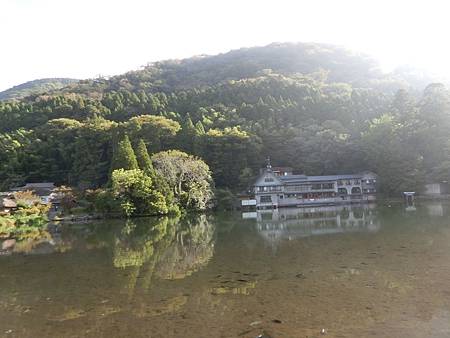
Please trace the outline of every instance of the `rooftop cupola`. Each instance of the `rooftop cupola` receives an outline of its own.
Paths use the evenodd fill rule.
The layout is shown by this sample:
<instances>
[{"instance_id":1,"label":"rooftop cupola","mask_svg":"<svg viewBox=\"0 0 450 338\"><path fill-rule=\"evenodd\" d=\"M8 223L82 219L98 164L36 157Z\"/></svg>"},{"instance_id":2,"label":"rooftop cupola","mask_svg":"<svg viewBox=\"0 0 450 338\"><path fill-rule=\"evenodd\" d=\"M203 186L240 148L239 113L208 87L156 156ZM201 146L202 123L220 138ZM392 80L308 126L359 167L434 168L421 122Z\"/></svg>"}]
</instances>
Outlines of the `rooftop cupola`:
<instances>
[{"instance_id":1,"label":"rooftop cupola","mask_svg":"<svg viewBox=\"0 0 450 338\"><path fill-rule=\"evenodd\" d=\"M268 158L266 159L267 163L266 168L268 172L272 172L272 167L270 161L270 157L266 157Z\"/></svg>"}]
</instances>

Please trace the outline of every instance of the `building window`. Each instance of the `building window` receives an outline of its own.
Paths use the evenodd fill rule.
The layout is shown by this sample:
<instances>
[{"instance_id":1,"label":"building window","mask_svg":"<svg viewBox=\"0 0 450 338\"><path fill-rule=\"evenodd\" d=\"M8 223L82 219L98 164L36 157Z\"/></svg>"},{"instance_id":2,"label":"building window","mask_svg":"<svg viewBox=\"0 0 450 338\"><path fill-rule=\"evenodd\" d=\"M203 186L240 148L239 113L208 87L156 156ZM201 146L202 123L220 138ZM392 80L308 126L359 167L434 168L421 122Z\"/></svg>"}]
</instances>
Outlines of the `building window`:
<instances>
[{"instance_id":1,"label":"building window","mask_svg":"<svg viewBox=\"0 0 450 338\"><path fill-rule=\"evenodd\" d=\"M264 180L264 182L274 182L274 179L271 177L266 177Z\"/></svg>"},{"instance_id":2,"label":"building window","mask_svg":"<svg viewBox=\"0 0 450 338\"><path fill-rule=\"evenodd\" d=\"M261 196L260 201L262 203L271 203L272 201L272 200L271 196Z\"/></svg>"},{"instance_id":3,"label":"building window","mask_svg":"<svg viewBox=\"0 0 450 338\"><path fill-rule=\"evenodd\" d=\"M309 191L310 187L309 185L294 185L290 186L287 186L285 187L285 191L297 191L301 192L305 191Z\"/></svg>"},{"instance_id":4,"label":"building window","mask_svg":"<svg viewBox=\"0 0 450 338\"><path fill-rule=\"evenodd\" d=\"M325 190L334 189L334 183L324 183L322 184L312 184L311 189L314 190Z\"/></svg>"},{"instance_id":5,"label":"building window","mask_svg":"<svg viewBox=\"0 0 450 338\"><path fill-rule=\"evenodd\" d=\"M263 191L277 192L281 191L281 186L269 186L264 188L268 188L267 189Z\"/></svg>"},{"instance_id":6,"label":"building window","mask_svg":"<svg viewBox=\"0 0 450 338\"><path fill-rule=\"evenodd\" d=\"M358 187L354 187L351 189L351 193L354 194L361 194L361 189Z\"/></svg>"},{"instance_id":7,"label":"building window","mask_svg":"<svg viewBox=\"0 0 450 338\"><path fill-rule=\"evenodd\" d=\"M346 188L338 188L338 194L343 195L347 195L348 193Z\"/></svg>"},{"instance_id":8,"label":"building window","mask_svg":"<svg viewBox=\"0 0 450 338\"><path fill-rule=\"evenodd\" d=\"M360 180L354 180L354 184L357 185L361 184L360 183Z\"/></svg>"},{"instance_id":9,"label":"building window","mask_svg":"<svg viewBox=\"0 0 450 338\"><path fill-rule=\"evenodd\" d=\"M277 191L281 191L281 186L260 186L258 187L257 188L257 192L262 192Z\"/></svg>"},{"instance_id":10,"label":"building window","mask_svg":"<svg viewBox=\"0 0 450 338\"><path fill-rule=\"evenodd\" d=\"M279 195L279 198L282 199L285 197L283 195Z\"/></svg>"}]
</instances>

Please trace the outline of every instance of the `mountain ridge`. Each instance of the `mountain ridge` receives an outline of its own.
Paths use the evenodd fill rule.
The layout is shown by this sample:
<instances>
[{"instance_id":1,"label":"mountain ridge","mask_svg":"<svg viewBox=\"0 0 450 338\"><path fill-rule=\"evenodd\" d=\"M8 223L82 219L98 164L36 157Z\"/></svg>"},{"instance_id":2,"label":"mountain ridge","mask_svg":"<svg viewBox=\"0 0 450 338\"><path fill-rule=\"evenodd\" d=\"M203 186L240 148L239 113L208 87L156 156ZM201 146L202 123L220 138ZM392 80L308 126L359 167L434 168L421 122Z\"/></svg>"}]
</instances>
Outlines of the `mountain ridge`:
<instances>
[{"instance_id":1,"label":"mountain ridge","mask_svg":"<svg viewBox=\"0 0 450 338\"><path fill-rule=\"evenodd\" d=\"M66 78L42 78L28 81L14 86L0 92L0 100L4 100L21 99L27 96L35 94L40 94L57 89L60 89L68 85L75 83L79 81L78 79Z\"/></svg>"},{"instance_id":2,"label":"mountain ridge","mask_svg":"<svg viewBox=\"0 0 450 338\"><path fill-rule=\"evenodd\" d=\"M142 69L129 71L125 73L103 78L76 80L67 78L53 78L32 80L0 92L0 100L19 99L32 95L57 92L61 90L65 92L83 92L83 87L90 86L89 90L97 89L116 90L122 88L120 82L127 81L133 86L133 82L145 82L147 87L139 89L168 92L189 89L214 85L228 81L233 81L265 75L269 72L285 75L314 75L322 77L329 83L348 83L357 88L376 88L382 91L394 92L399 89L408 89L423 90L427 84L437 80L431 76L417 73L406 67L400 67L393 72L387 73L382 72L376 60L367 54L354 52L347 48L330 44L291 42L282 43L278 42L263 46L239 48L223 53L212 55L203 54L181 59L168 59L149 63ZM72 85L64 90L67 85ZM35 88L29 88L36 84Z\"/></svg>"}]
</instances>

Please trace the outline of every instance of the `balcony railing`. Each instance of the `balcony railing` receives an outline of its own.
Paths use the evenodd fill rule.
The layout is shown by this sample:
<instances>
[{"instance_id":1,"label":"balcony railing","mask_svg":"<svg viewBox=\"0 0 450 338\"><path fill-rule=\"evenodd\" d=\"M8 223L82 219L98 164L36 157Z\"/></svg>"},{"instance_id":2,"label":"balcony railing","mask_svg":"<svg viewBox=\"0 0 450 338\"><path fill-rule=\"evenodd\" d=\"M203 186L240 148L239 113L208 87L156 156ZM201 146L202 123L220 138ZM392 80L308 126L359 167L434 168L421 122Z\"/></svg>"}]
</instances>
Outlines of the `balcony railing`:
<instances>
[{"instance_id":1,"label":"balcony railing","mask_svg":"<svg viewBox=\"0 0 450 338\"><path fill-rule=\"evenodd\" d=\"M255 192L258 193L275 192L280 192L282 191L282 187L280 186L266 186L264 187L257 187Z\"/></svg>"}]
</instances>

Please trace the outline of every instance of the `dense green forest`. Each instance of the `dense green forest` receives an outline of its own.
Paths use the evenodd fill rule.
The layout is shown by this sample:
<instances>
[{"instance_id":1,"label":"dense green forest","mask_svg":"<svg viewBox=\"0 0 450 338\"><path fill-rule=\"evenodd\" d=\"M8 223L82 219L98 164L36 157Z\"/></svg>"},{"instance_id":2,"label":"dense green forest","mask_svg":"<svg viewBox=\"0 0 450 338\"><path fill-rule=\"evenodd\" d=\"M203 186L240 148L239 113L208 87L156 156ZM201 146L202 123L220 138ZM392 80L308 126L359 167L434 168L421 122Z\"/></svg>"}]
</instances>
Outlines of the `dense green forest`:
<instances>
[{"instance_id":1,"label":"dense green forest","mask_svg":"<svg viewBox=\"0 0 450 338\"><path fill-rule=\"evenodd\" d=\"M67 78L49 78L45 79L40 79L27 82L13 87L4 91L0 92L0 100L4 100L21 99L30 95L35 94L41 94L50 91L60 89L69 85L77 82L78 80Z\"/></svg>"},{"instance_id":2,"label":"dense green forest","mask_svg":"<svg viewBox=\"0 0 450 338\"><path fill-rule=\"evenodd\" d=\"M3 189L28 181L49 181L86 188L96 188L106 185L110 179L114 148L125 134L136 151L143 141L150 154L175 149L197 156L209 164L216 188L227 188L235 192L247 189L268 155L274 165L292 166L296 172L315 175L372 170L380 176L381 191L392 195L404 190L419 190L424 181L444 181L450 179L450 94L444 85L436 83L425 85L422 80L403 73L383 74L370 58L351 53L342 48L316 44L273 44L265 47L243 49L215 56L200 56L189 59L164 61L150 64L143 69L106 79L84 80L70 86L41 94L34 94L20 100L0 102L0 183ZM158 154L152 159L156 168L158 161Z\"/></svg>"}]
</instances>

